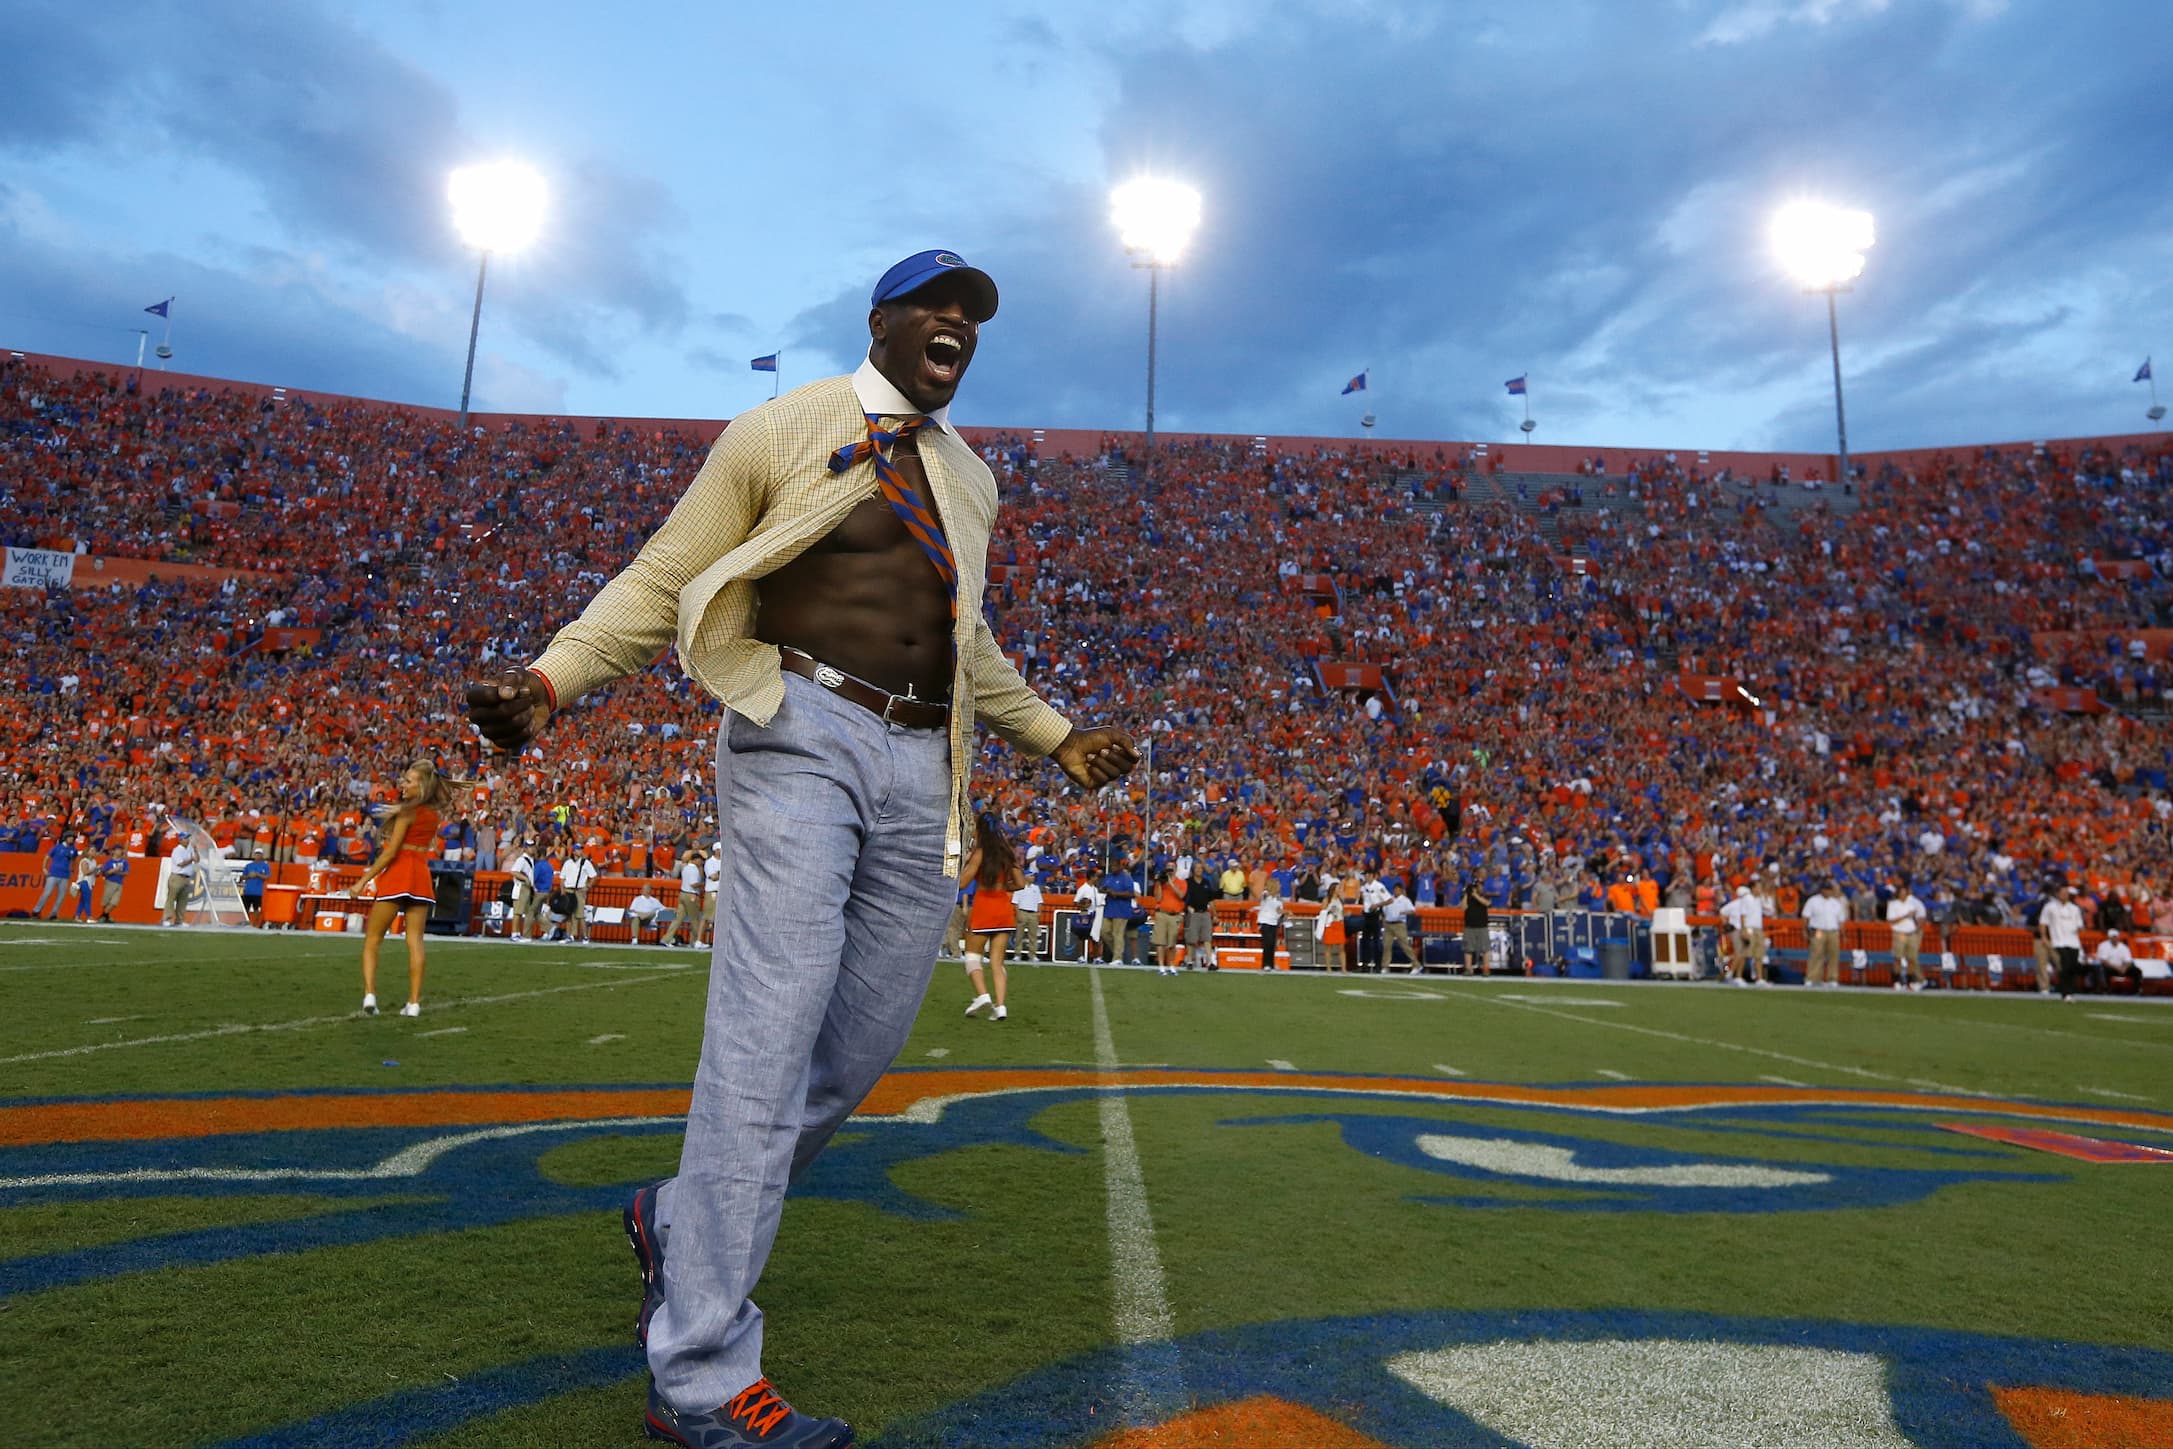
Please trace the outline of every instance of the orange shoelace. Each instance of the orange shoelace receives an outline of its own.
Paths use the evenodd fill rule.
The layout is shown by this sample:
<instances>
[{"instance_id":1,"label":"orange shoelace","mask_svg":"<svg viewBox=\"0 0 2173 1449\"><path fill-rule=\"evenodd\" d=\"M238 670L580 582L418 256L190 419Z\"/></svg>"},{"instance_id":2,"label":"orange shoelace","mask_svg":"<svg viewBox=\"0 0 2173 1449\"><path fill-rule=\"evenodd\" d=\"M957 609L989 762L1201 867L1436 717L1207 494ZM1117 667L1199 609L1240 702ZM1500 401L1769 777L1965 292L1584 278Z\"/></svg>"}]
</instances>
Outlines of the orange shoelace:
<instances>
[{"instance_id":1,"label":"orange shoelace","mask_svg":"<svg viewBox=\"0 0 2173 1449\"><path fill-rule=\"evenodd\" d=\"M790 1406L777 1396L766 1378L758 1380L727 1402L723 1411L726 1418L737 1422L751 1432L765 1436L792 1413Z\"/></svg>"}]
</instances>

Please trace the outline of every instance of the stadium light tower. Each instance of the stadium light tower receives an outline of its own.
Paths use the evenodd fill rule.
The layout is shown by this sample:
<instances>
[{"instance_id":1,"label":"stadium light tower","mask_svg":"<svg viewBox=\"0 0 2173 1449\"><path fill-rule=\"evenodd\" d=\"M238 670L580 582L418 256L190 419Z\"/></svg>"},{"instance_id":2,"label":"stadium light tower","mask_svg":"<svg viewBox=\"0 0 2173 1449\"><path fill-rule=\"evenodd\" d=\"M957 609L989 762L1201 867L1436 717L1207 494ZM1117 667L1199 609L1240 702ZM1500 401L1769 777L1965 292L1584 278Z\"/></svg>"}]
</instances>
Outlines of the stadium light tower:
<instances>
[{"instance_id":1,"label":"stadium light tower","mask_svg":"<svg viewBox=\"0 0 2173 1449\"><path fill-rule=\"evenodd\" d=\"M1865 267L1864 252L1874 244L1873 218L1868 212L1849 210L1803 200L1784 207L1773 218L1770 237L1783 267L1809 292L1825 294L1828 304L1837 422L1839 482L1851 482L1838 345L1836 294L1849 289Z\"/></svg>"},{"instance_id":2,"label":"stadium light tower","mask_svg":"<svg viewBox=\"0 0 2173 1449\"><path fill-rule=\"evenodd\" d=\"M1154 465L1154 410L1159 272L1177 263L1201 219L1201 196L1196 189L1177 181L1155 177L1140 177L1118 186L1111 194L1112 219L1135 268L1149 269L1150 279L1145 446L1149 473Z\"/></svg>"},{"instance_id":3,"label":"stadium light tower","mask_svg":"<svg viewBox=\"0 0 2173 1449\"><path fill-rule=\"evenodd\" d=\"M466 434L480 313L489 257L493 252L510 253L529 245L540 228L545 202L545 188L541 177L531 168L518 162L504 161L461 168L453 172L448 185L455 226L467 244L479 249L480 262L460 405L460 429Z\"/></svg>"}]
</instances>

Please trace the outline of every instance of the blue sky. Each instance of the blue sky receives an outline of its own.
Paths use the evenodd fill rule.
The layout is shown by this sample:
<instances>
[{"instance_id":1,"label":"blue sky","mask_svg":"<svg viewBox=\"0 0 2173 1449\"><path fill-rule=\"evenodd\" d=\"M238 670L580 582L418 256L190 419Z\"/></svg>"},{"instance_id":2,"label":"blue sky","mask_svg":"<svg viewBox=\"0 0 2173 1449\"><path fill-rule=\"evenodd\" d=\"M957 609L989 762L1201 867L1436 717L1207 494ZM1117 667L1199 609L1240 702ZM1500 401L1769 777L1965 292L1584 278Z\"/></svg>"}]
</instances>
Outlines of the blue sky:
<instances>
[{"instance_id":1,"label":"blue sky","mask_svg":"<svg viewBox=\"0 0 2173 1449\"><path fill-rule=\"evenodd\" d=\"M19 348L127 360L143 305L173 293L176 368L448 407L457 401L475 266L450 228L443 183L455 164L515 154L546 173L554 211L536 248L493 264L477 370L478 408L726 417L769 395L747 359L782 348L786 387L857 362L872 278L907 251L949 245L995 275L1004 293L956 412L977 424L1137 428L1142 415L1146 295L1107 222L1107 188L1143 168L1185 177L1205 194L1204 227L1163 293L1158 421L1162 428L1348 434L1369 406L1384 437L1510 438L1522 413L1501 382L1528 371L1539 441L1612 446L1831 448L1833 422L1823 306L1778 275L1762 228L1781 201L1810 194L1872 210L1881 234L1860 287L1840 302L1852 445L1859 449L2142 430L2146 390L2127 381L2146 352L2173 363L2173 199L2162 148L2173 122L2173 6L2118 0L1603 0L1518 6L1366 0L1114 0L1094 6L979 3L913 14L879 4L655 3L624 7L484 0L12 0L0 10L0 341ZM1363 367L1374 385L1362 400L1338 392Z\"/></svg>"}]
</instances>

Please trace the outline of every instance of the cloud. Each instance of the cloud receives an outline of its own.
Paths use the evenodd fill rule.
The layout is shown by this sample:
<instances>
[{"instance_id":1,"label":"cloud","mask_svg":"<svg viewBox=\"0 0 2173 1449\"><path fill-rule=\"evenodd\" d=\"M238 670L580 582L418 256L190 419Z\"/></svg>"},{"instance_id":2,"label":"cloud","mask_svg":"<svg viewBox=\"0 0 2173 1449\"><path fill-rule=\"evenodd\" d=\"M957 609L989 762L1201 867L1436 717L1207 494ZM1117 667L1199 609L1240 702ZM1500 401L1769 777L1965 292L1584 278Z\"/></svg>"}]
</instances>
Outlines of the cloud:
<instances>
[{"instance_id":1,"label":"cloud","mask_svg":"<svg viewBox=\"0 0 2173 1449\"><path fill-rule=\"evenodd\" d=\"M1695 42L1703 46L1732 46L1760 40L1785 27L1822 27L1883 15L1896 0L1732 0L1713 16ZM1939 3L1971 19L1986 20L2006 13L2008 0L1915 0L1919 3Z\"/></svg>"},{"instance_id":2,"label":"cloud","mask_svg":"<svg viewBox=\"0 0 2173 1449\"><path fill-rule=\"evenodd\" d=\"M2017 399L1977 393L1963 358L1996 347L2003 386L2028 392L2029 367L2091 348L2112 308L2097 302L1985 326L1940 310L1960 277L1983 279L1994 298L2044 277L2112 303L2149 264L2133 247L2168 210L2142 148L2107 142L2167 113L2148 65L2089 63L2086 38L2053 45L1967 24L1994 6L1837 4L1781 7L1813 30L1795 50L1715 52L1692 44L1705 18L1588 8L1571 44L1531 19L1507 24L1485 66L1471 66L1456 24L1389 44L1363 17L1280 17L1202 46L1192 38L1103 57L1117 86L1101 139L1111 178L1147 159L1202 186L1208 214L1192 253L1161 287L1158 423L1165 430L1352 432L1360 400L1337 397L1343 379L1370 365L1383 436L1502 437L1518 418L1499 381L1530 369L1548 438L1620 445L1823 447L1832 436L1821 319L1767 257L1765 217L1794 190L1824 190L1879 210L1882 239L1863 287L1844 306L1844 344L1867 373L1851 413L1861 435L1888 447L2017 426ZM1145 281L1116 254L1097 187L1052 187L985 249L1007 298L968 384L972 416L1018 424L1138 426L1144 393ZM2059 76L2093 73L2086 102L2016 107L2016 94L2065 95ZM2051 393L2019 401L2039 431L2060 431ZM1916 371L1909 386L1883 391L1886 352ZM857 307L802 319L835 337ZM1819 115L1817 160L1805 164L1805 108ZM1816 72L1847 77L1829 96L1803 89ZM1927 436L1927 417L1965 431Z\"/></svg>"},{"instance_id":3,"label":"cloud","mask_svg":"<svg viewBox=\"0 0 2173 1449\"><path fill-rule=\"evenodd\" d=\"M2091 430L2141 410L2134 396L2090 379L2172 345L2141 330L2169 312L2173 207L2145 139L2173 122L2157 56L2173 46L2173 11L2139 7L2112 25L2035 23L1984 0L1693 0L1665 7L1578 0L1542 12L1401 0L1118 0L1098 10L992 10L971 121L934 119L920 136L935 163L846 176L858 132L796 127L788 141L613 142L553 164L554 224L536 249L490 263L483 379L594 411L697 410L717 395L768 393L745 359L783 346L788 385L863 355L867 285L910 237L936 235L996 275L1004 297L960 402L961 419L1019 426L1138 427L1144 407L1148 279L1124 258L1106 220L1106 186L1144 166L1187 176L1206 194L1206 220L1190 256L1158 280L1160 428L1351 434L1364 408L1398 437L1509 437L1521 412L1500 381L1529 370L1541 440L1608 446L1826 446L1833 427L1823 308L1779 276L1766 251L1765 217L1794 194L1819 194L1875 211L1881 236L1862 284L1839 304L1853 438L1864 448ZM331 18L312 0L268 8L221 0L182 10L139 0L88 7L23 0L0 10L0 197L11 291L120 322L154 297L182 290L188 360L230 356L237 375L338 388L436 402L454 395L475 264L445 224L441 176L493 120L460 72L395 48L396 25ZM703 181L722 165L759 177L763 225ZM812 34L804 17L733 31L736 55ZM565 63L569 111L602 89L582 87L584 55ZM1342 381L1369 366L1368 395L1340 398Z\"/></svg>"},{"instance_id":4,"label":"cloud","mask_svg":"<svg viewBox=\"0 0 2173 1449\"><path fill-rule=\"evenodd\" d=\"M9 345L123 365L134 360L137 341L132 324L159 325L136 309L171 292L180 294L173 317L174 371L448 407L457 404L465 336L446 328L443 341L433 347L395 328L371 321L329 294L305 268L291 267L283 256L263 267L215 267L168 253L119 254L48 243L0 217L0 274L8 275L27 309L6 319ZM487 380L496 363L486 350L478 368ZM498 406L487 385L478 395L478 407Z\"/></svg>"},{"instance_id":5,"label":"cloud","mask_svg":"<svg viewBox=\"0 0 2173 1449\"><path fill-rule=\"evenodd\" d=\"M242 180L277 236L300 258L321 254L335 267L381 276L411 273L450 278L472 269L473 259L449 227L445 177L453 165L482 154L449 87L354 26L305 3L261 5L242 0L210 0L184 7L119 0L93 7L40 4L9 8L0 38L0 154L77 154L107 165L155 151L185 173L201 168ZM616 353L632 336L677 333L691 312L666 240L684 228L685 217L663 183L592 157L575 157L552 171L552 217L533 255L500 259L491 291L493 322L514 328L583 372L611 377Z\"/></svg>"}]
</instances>

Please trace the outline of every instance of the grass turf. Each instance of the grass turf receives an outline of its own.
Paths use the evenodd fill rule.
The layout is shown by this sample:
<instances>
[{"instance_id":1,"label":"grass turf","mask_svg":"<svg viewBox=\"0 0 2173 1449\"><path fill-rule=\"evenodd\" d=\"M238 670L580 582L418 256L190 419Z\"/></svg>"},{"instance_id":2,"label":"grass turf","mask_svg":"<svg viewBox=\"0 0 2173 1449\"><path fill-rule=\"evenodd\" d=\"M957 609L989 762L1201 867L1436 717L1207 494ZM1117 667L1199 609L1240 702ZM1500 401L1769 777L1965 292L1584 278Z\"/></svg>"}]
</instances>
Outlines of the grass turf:
<instances>
[{"instance_id":1,"label":"grass turf","mask_svg":"<svg viewBox=\"0 0 2173 1449\"><path fill-rule=\"evenodd\" d=\"M1128 1097L1177 1331L1408 1308L1655 1308L1888 1323L2173 1348L2167 1277L2147 1224L2162 1220L2166 1178L2151 1167L2101 1167L1954 1137L1970 1168L2045 1175L2049 1182L1956 1182L1918 1200L1801 1213L1560 1211L1589 1189L1523 1182L1473 1187L1413 1162L1352 1149L1334 1121L1238 1122L1307 1116L1420 1118L1463 1129L1535 1130L1706 1156L1897 1170L1925 1166L1926 1132L1906 1114L1865 1114L1779 1137L1751 1114L1708 1113L1688 1124L1545 1114L1465 1103L1181 1091ZM148 1263L0 1299L0 1398L27 1444L217 1443L533 1358L623 1345L636 1298L615 1212L543 1210L498 1221L210 1261L158 1261L160 1237L415 1208L415 1188L392 1183L364 1198L263 1187L238 1195L0 1192L0 1268L149 1240ZM1405 1077L1509 1083L1800 1083L1809 1088L1965 1093L2165 1112L2173 1106L2173 1010L2150 1003L2055 1005L2027 998L1355 978L1101 974L1119 1063ZM695 953L433 942L424 1017L359 1019L355 942L311 937L76 929L0 926L0 1100L524 1085L686 1084L699 1048L705 958ZM795 1196L760 1296L772 1314L767 1366L789 1394L876 1432L1108 1342L1113 1308L1096 1103L1074 1092L1027 1109L1021 1132L964 1137L886 1164L880 1178L919 1215L864 1199ZM1017 968L1009 1023L963 1019L963 977L944 964L900 1067L1035 1068L1095 1062L1086 971ZM478 1446L630 1442L641 1392L635 1375L461 1423L427 1442ZM597 1129L531 1149L547 1183L603 1193L672 1170L677 1134ZM1421 1200L1476 1192L1509 1205L1480 1209ZM115 1163L151 1160L149 1144L117 1143Z\"/></svg>"}]
</instances>

